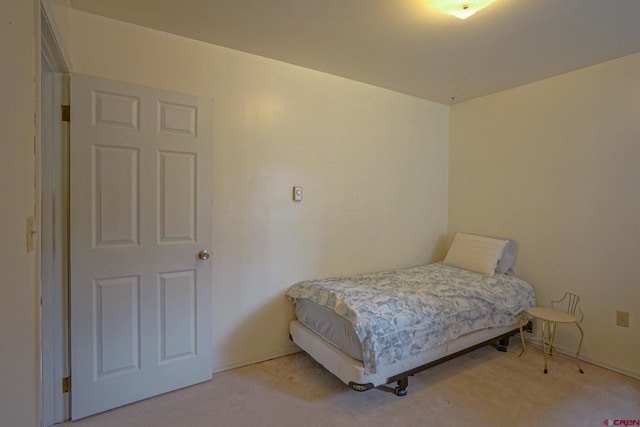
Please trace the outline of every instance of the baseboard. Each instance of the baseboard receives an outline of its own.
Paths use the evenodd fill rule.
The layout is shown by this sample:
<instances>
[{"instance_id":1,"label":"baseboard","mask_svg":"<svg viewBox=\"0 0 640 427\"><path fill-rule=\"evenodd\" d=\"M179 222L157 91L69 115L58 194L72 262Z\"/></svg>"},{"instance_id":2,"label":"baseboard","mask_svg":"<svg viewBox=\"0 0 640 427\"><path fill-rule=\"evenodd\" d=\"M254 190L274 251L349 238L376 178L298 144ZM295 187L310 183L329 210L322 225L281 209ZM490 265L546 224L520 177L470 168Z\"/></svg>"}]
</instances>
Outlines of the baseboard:
<instances>
[{"instance_id":1,"label":"baseboard","mask_svg":"<svg viewBox=\"0 0 640 427\"><path fill-rule=\"evenodd\" d=\"M233 361L213 366L213 374L241 367L270 360L300 352L300 348L294 345L293 345L283 350L258 356L254 358Z\"/></svg>"},{"instance_id":2,"label":"baseboard","mask_svg":"<svg viewBox=\"0 0 640 427\"><path fill-rule=\"evenodd\" d=\"M580 356L580 360L615 372L632 378L640 380L640 373L631 371L624 368L606 363L581 354ZM575 357L576 349L570 349L563 347L554 345L555 350L560 353L571 357ZM525 340L528 344L530 342L538 346L542 346L542 342L540 339L530 338L525 338Z\"/></svg>"},{"instance_id":3,"label":"baseboard","mask_svg":"<svg viewBox=\"0 0 640 427\"><path fill-rule=\"evenodd\" d=\"M281 351L266 354L253 358L225 363L214 366L213 373L217 373L241 367L274 359L280 357L287 356L301 351L299 347L293 345L288 348ZM632 371L594 359L588 356L581 355L579 359L586 362L612 371L636 379L640 380L640 373ZM575 349L569 349L559 346L554 347L560 353L571 357L575 357ZM539 346L543 346L541 340L533 338L525 338L525 341Z\"/></svg>"}]
</instances>

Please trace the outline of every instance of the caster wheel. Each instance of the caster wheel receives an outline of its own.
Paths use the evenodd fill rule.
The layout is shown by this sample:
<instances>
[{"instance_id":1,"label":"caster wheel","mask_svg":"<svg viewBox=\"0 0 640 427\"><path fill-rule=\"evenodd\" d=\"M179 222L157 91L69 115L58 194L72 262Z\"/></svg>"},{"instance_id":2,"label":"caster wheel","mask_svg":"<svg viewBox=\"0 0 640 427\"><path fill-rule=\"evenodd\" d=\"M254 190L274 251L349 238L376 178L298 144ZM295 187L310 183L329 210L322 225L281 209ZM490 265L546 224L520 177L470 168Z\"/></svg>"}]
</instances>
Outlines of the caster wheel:
<instances>
[{"instance_id":1,"label":"caster wheel","mask_svg":"<svg viewBox=\"0 0 640 427\"><path fill-rule=\"evenodd\" d=\"M544 374L547 374L547 369L544 369Z\"/></svg>"},{"instance_id":2,"label":"caster wheel","mask_svg":"<svg viewBox=\"0 0 640 427\"><path fill-rule=\"evenodd\" d=\"M398 396L403 397L401 396L406 396L407 392L407 389L395 388L395 394Z\"/></svg>"}]
</instances>

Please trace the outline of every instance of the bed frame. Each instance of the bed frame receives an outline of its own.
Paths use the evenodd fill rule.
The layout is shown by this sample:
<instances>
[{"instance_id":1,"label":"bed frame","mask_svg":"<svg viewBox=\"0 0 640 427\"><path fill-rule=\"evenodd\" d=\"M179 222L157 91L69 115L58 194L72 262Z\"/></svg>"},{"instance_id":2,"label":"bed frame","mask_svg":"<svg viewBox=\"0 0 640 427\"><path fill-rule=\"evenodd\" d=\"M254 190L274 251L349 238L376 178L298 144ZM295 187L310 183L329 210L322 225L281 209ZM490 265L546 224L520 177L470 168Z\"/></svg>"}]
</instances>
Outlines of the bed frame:
<instances>
[{"instance_id":1,"label":"bed frame","mask_svg":"<svg viewBox=\"0 0 640 427\"><path fill-rule=\"evenodd\" d=\"M362 362L345 354L299 321L295 320L290 323L290 339L319 363L355 391L366 391L385 384L396 383L394 391L397 396L403 396L407 395L408 377L434 366L489 344L497 343L497 350L506 352L510 337L520 332L519 323L503 327L486 329L466 334L455 340L441 345L402 361L396 362L388 366L378 367L377 372L372 374L365 374Z\"/></svg>"}]
</instances>

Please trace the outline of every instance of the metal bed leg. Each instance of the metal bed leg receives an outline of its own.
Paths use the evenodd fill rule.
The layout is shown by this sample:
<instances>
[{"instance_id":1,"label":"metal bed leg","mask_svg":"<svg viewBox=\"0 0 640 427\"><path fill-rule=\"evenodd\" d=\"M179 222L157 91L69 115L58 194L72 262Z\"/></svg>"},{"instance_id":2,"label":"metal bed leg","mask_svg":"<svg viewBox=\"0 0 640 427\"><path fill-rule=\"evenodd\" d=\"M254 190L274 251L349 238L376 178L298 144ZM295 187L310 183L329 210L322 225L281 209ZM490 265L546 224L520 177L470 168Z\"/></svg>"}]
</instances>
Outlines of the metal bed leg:
<instances>
[{"instance_id":1,"label":"metal bed leg","mask_svg":"<svg viewBox=\"0 0 640 427\"><path fill-rule=\"evenodd\" d=\"M406 389L408 385L408 377L404 377L397 381L397 385L398 385L395 389L395 394L398 396L404 396L408 393Z\"/></svg>"}]
</instances>

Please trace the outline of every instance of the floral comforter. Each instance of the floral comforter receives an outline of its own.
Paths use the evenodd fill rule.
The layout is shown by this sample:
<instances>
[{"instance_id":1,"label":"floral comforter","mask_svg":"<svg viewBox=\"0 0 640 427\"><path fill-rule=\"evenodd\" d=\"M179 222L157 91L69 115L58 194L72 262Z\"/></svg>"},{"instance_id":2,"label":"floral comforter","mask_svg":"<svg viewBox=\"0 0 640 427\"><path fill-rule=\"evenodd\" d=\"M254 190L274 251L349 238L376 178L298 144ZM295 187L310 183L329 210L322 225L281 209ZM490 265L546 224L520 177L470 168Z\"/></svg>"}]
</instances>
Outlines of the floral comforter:
<instances>
[{"instance_id":1,"label":"floral comforter","mask_svg":"<svg viewBox=\"0 0 640 427\"><path fill-rule=\"evenodd\" d=\"M307 298L334 311L352 323L362 345L365 374L375 373L377 366L394 362L455 339L466 333L486 328L505 326L515 323L518 317L525 309L535 306L535 294L530 284L512 275L499 275L489 276L437 263L417 267L346 277L304 281L295 284L287 291L287 296L292 299Z\"/></svg>"}]
</instances>

